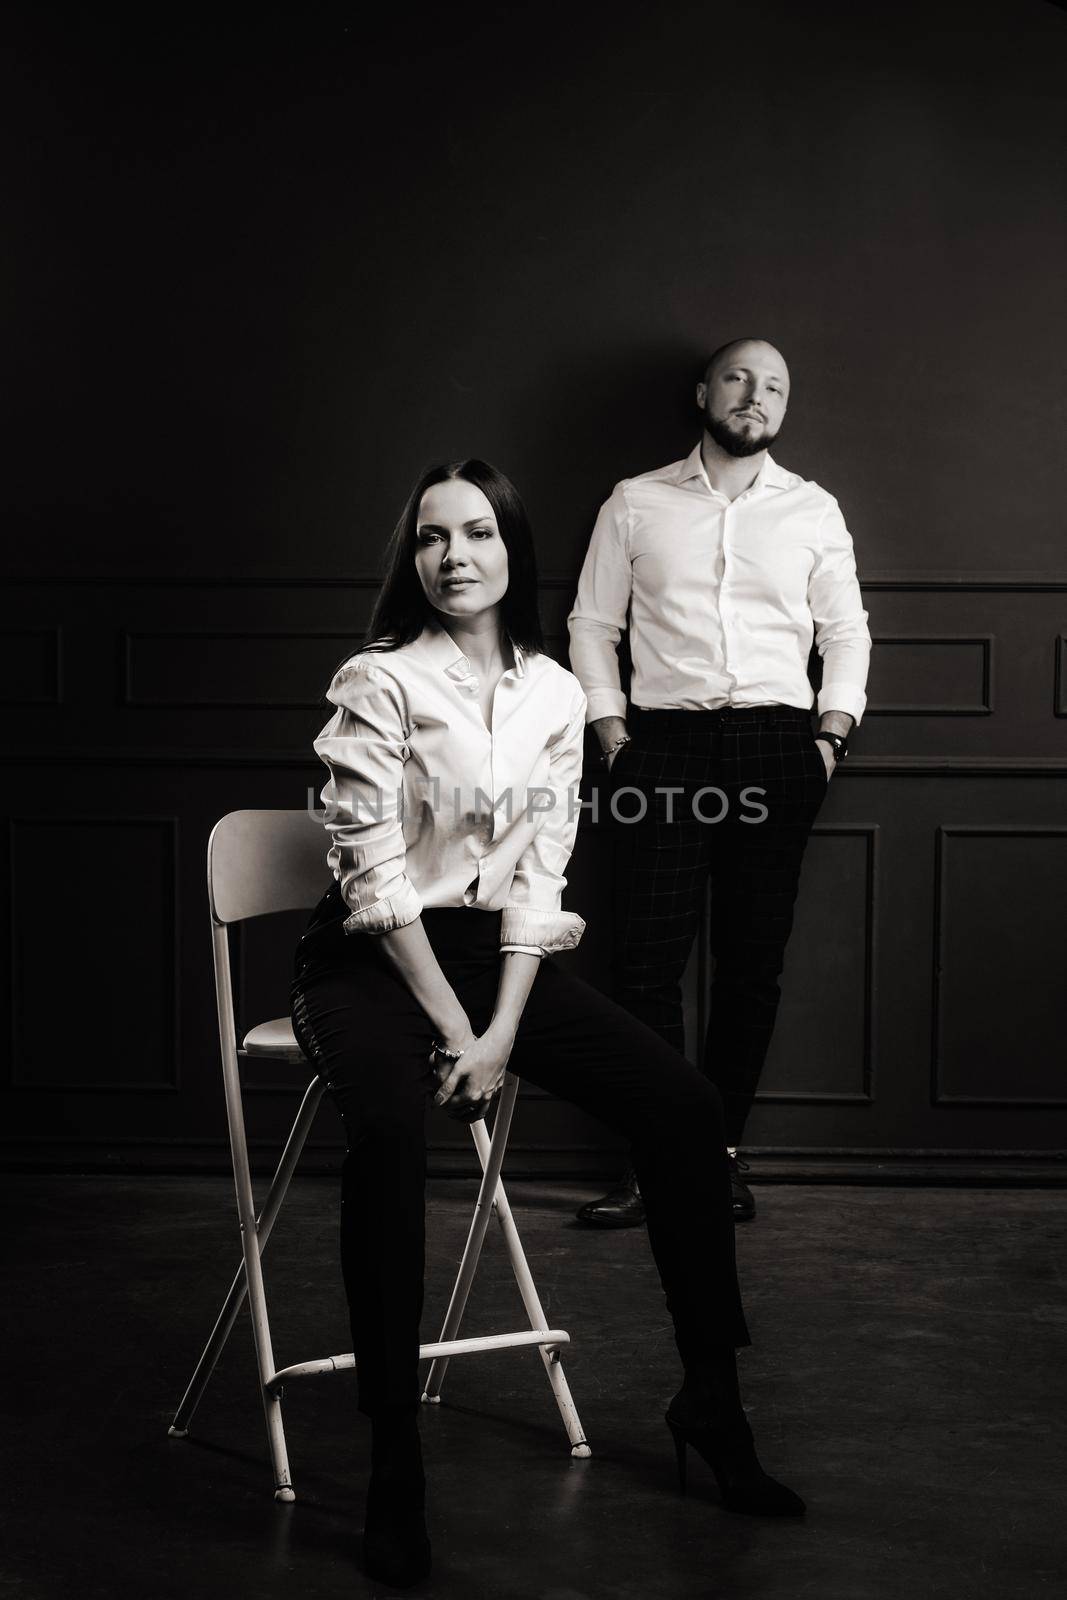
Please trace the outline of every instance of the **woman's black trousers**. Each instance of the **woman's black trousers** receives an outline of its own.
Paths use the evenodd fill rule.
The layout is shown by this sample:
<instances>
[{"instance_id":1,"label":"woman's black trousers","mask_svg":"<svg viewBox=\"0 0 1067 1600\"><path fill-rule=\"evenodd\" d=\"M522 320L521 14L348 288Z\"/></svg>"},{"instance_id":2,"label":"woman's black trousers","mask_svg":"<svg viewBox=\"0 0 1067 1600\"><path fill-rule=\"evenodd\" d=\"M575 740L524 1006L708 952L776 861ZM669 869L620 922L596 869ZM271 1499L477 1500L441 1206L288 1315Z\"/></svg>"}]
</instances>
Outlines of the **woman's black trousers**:
<instances>
[{"instance_id":1,"label":"woman's black trousers","mask_svg":"<svg viewBox=\"0 0 1067 1600\"><path fill-rule=\"evenodd\" d=\"M329 1085L348 1135L342 1190L341 1252L358 1373L360 1409L367 1413L417 1401L419 1326L423 1300L426 1113L437 1083L428 1059L435 1030L372 936L343 934L344 907L335 883L318 907L297 953L292 1019L303 1050ZM586 983L568 974L565 958L542 960L521 1023L508 1069L599 1118L629 1139L647 1213L649 1238L684 1361L700 1360L702 1352L749 1344L735 1270L734 1230L720 1096L714 1086L656 1033ZM438 959L478 1035L490 1023L499 979L500 914L465 907L424 911L422 921Z\"/></svg>"}]
</instances>

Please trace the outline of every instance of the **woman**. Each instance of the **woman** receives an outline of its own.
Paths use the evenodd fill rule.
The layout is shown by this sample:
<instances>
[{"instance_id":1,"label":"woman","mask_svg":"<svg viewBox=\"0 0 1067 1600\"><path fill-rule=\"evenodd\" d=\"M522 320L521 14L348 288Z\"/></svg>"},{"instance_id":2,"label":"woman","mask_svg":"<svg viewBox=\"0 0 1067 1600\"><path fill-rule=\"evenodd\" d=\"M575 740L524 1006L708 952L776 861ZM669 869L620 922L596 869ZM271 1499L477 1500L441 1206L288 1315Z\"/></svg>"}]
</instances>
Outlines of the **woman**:
<instances>
[{"instance_id":1,"label":"woman","mask_svg":"<svg viewBox=\"0 0 1067 1600\"><path fill-rule=\"evenodd\" d=\"M682 1473L687 1443L710 1462L731 1509L771 1515L800 1514L804 1503L760 1469L737 1390L735 1348L749 1343L736 1279L730 1190L725 1152L709 1185L707 1151L725 1151L719 1097L711 1084L649 1029L546 957L576 945L585 924L560 906L575 831L586 703L576 679L543 653L532 539L522 503L508 478L481 461L434 467L415 486L392 539L391 560L364 649L339 668L327 695L337 709L314 745L331 773L324 791L334 882L315 911L297 953L292 1018L303 1049L330 1086L346 1127L341 1239L361 1408L372 1422L372 1468L363 1536L366 1572L394 1584L414 1583L430 1569L418 1431L418 1346L424 1259L425 1105L429 1098L467 1121L483 1115L508 1069L599 1116L633 1140L653 1250L673 1320L685 1379L667 1414Z\"/></svg>"}]
</instances>

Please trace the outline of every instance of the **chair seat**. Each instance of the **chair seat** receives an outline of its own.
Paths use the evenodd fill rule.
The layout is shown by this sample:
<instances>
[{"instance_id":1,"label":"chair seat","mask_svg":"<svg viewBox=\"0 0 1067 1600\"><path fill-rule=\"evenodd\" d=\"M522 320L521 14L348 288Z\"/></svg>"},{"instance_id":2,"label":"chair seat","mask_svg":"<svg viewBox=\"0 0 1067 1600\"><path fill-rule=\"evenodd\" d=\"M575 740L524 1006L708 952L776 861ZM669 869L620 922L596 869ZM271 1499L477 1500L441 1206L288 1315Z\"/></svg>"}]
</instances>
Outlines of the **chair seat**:
<instances>
[{"instance_id":1,"label":"chair seat","mask_svg":"<svg viewBox=\"0 0 1067 1600\"><path fill-rule=\"evenodd\" d=\"M248 1032L243 1041L242 1048L244 1055L302 1063L305 1059L296 1040L290 1019L283 1017L259 1024Z\"/></svg>"}]
</instances>

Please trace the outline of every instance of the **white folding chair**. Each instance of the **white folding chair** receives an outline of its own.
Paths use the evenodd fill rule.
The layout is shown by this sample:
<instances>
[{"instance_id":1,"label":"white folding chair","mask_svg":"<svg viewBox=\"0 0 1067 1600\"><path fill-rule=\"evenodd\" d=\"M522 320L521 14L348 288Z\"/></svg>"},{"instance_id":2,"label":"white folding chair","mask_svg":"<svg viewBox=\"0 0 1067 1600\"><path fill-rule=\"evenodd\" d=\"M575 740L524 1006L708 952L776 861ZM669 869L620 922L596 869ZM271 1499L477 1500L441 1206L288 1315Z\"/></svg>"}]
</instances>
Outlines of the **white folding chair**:
<instances>
[{"instance_id":1,"label":"white folding chair","mask_svg":"<svg viewBox=\"0 0 1067 1600\"><path fill-rule=\"evenodd\" d=\"M224 1087L242 1246L242 1260L208 1341L168 1431L172 1437L184 1437L247 1293L275 1481L275 1498L288 1502L294 1499L281 1412L282 1387L290 1379L354 1368L352 1353L300 1362L280 1369L275 1367L261 1259L327 1084L317 1076L309 1082L259 1215L254 1207L241 1095L239 1060L255 1058L306 1065L287 1016L253 1026L237 1048L228 939L228 925L262 914L312 907L323 891L325 839L322 823L305 811L243 810L226 815L215 825L207 846L207 874ZM570 1342L566 1330L549 1329L500 1177L519 1080L509 1073L500 1097L491 1139L483 1120L471 1128L483 1175L468 1237L438 1342L420 1345L420 1357L432 1360L422 1400L437 1403L448 1361L454 1355L527 1346L538 1346L574 1456L591 1455L560 1360L560 1347ZM490 1219L495 1211L530 1326L524 1331L471 1338L457 1337Z\"/></svg>"}]
</instances>

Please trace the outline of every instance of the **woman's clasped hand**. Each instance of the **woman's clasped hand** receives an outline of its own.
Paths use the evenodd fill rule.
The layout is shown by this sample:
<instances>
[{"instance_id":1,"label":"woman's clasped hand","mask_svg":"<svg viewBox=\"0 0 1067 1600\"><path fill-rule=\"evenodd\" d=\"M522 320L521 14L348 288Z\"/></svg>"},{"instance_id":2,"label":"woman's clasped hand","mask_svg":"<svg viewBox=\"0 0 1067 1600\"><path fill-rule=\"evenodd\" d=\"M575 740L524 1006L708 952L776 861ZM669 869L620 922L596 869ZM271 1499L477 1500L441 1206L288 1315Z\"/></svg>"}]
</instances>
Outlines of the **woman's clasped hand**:
<instances>
[{"instance_id":1,"label":"woman's clasped hand","mask_svg":"<svg viewBox=\"0 0 1067 1600\"><path fill-rule=\"evenodd\" d=\"M513 1041L494 1034L492 1027L480 1037L471 1034L469 1043L462 1046L459 1059L454 1060L434 1046L430 1059L439 1081L433 1102L456 1120L472 1122L482 1118L503 1083Z\"/></svg>"}]
</instances>

